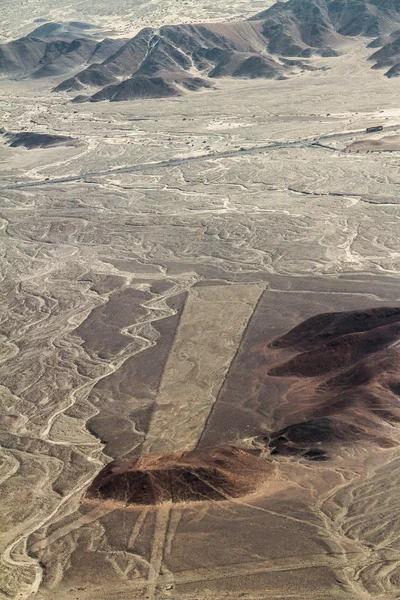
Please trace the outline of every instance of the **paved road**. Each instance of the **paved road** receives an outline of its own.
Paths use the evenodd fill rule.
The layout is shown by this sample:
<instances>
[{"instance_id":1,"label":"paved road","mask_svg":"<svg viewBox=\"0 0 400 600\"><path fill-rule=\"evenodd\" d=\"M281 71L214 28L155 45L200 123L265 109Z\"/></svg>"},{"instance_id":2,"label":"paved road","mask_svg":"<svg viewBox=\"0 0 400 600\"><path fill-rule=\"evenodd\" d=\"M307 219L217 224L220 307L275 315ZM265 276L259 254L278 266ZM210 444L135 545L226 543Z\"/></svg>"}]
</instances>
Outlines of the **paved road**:
<instances>
[{"instance_id":1,"label":"paved road","mask_svg":"<svg viewBox=\"0 0 400 600\"><path fill-rule=\"evenodd\" d=\"M191 163L196 163L223 158L231 158L240 155L258 154L271 150L290 148L300 148L316 146L334 150L323 143L332 140L352 139L355 135L366 134L365 129L346 132L329 134L312 138L305 138L301 140L286 142L275 142L263 145L226 151L205 154L197 156L184 158L173 158L162 161L150 163L144 163L100 171L89 172L80 175L65 177L18 183L0 187L0 190L11 189L17 189L72 182L84 181L88 179L115 174L141 172L149 170L179 166ZM400 129L400 124L384 127L383 132L395 131Z\"/></svg>"}]
</instances>

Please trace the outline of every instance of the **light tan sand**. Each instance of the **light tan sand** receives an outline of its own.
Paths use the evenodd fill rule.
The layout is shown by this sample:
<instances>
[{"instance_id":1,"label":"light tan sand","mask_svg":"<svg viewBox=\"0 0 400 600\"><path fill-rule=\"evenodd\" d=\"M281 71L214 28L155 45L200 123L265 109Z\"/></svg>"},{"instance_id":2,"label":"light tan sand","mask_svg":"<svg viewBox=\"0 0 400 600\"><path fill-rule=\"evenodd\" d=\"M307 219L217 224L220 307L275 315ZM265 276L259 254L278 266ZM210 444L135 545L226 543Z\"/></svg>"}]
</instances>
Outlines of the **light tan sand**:
<instances>
[{"instance_id":1,"label":"light tan sand","mask_svg":"<svg viewBox=\"0 0 400 600\"><path fill-rule=\"evenodd\" d=\"M189 296L182 316L177 334L166 365L154 412L143 447L143 453L158 452L167 453L171 451L188 450L195 446L209 416L251 315L262 291L260 286L229 286L196 288Z\"/></svg>"}]
</instances>

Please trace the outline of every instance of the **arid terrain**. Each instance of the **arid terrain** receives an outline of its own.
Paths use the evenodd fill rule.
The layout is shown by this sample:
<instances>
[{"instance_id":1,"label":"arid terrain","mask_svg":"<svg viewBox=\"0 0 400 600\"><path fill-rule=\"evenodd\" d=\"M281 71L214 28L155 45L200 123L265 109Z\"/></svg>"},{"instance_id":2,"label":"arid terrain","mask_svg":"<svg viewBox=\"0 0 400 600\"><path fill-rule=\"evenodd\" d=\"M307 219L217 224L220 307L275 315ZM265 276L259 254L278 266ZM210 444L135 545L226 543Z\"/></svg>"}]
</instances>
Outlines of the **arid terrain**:
<instances>
[{"instance_id":1,"label":"arid terrain","mask_svg":"<svg viewBox=\"0 0 400 600\"><path fill-rule=\"evenodd\" d=\"M26 2L21 10L6 0L1 44L0 219L1 326L0 399L0 600L394 600L400 597L400 526L398 516L400 473L400 167L399 9L396 0L360 0L356 13L314 8L332 0L293 0L268 12L271 2L231 0L223 5L159 0L138 3ZM316 28L306 28L312 13Z\"/></svg>"}]
</instances>

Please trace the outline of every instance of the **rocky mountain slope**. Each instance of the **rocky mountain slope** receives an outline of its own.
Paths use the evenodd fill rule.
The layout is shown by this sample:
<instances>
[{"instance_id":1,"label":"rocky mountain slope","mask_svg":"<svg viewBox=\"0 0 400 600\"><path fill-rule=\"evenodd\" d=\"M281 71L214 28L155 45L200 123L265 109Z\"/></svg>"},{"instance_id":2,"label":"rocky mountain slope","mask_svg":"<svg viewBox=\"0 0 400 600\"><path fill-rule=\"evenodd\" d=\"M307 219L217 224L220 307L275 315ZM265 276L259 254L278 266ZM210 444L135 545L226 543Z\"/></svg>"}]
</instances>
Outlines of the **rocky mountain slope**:
<instances>
[{"instance_id":1,"label":"rocky mountain slope","mask_svg":"<svg viewBox=\"0 0 400 600\"><path fill-rule=\"evenodd\" d=\"M385 68L390 67L386 74L388 78L400 76L400 29L393 32L390 36L381 37L374 41L370 46L373 47L380 47L380 49L369 58L376 63L373 68Z\"/></svg>"},{"instance_id":2,"label":"rocky mountain slope","mask_svg":"<svg viewBox=\"0 0 400 600\"><path fill-rule=\"evenodd\" d=\"M293 390L289 395L298 400L287 404L285 419L288 425L281 430L268 435L265 440L272 450L272 454L299 455L311 460L326 460L336 452L337 447L350 445L365 439L382 447L390 447L396 444L392 434L400 418L399 399L400 307L384 307L370 310L339 313L329 313L318 315L302 323L272 343L271 347L281 352L283 361L279 360L269 371L270 376L286 379ZM302 400L298 401L302 389Z\"/></svg>"},{"instance_id":3,"label":"rocky mountain slope","mask_svg":"<svg viewBox=\"0 0 400 600\"><path fill-rule=\"evenodd\" d=\"M289 0L278 3L248 20L228 23L166 26L159 29L145 28L130 40L106 39L99 40L100 31L87 24L77 23L60 24L50 23L39 26L30 35L0 47L0 70L7 75L16 76L45 77L66 74L70 75L53 89L57 92L80 92L79 100L101 101L106 100L116 101L147 97L166 97L212 87L212 79L224 77L282 79L314 67L311 60L313 56L334 57L343 53L360 37L375 38L370 45L380 49L370 56L375 68L390 68L385 73L389 78L400 74L400 4L395 0Z\"/></svg>"},{"instance_id":4,"label":"rocky mountain slope","mask_svg":"<svg viewBox=\"0 0 400 600\"><path fill-rule=\"evenodd\" d=\"M65 74L84 65L104 61L110 54L114 54L119 48L123 46L126 40L118 39L104 38L104 32L88 24L71 22L72 23L47 23L39 26L27 36L0 46L0 73L14 77L28 76L33 78L52 77Z\"/></svg>"}]
</instances>

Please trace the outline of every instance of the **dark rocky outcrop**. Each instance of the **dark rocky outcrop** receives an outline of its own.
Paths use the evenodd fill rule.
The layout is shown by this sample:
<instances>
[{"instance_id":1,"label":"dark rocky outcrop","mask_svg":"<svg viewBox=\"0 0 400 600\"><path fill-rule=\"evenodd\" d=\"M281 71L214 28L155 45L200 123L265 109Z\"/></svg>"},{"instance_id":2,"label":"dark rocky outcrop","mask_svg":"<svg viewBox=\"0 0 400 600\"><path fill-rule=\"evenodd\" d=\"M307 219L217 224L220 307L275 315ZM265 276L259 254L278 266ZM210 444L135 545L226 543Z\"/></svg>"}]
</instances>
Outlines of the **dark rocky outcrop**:
<instances>
[{"instance_id":1,"label":"dark rocky outcrop","mask_svg":"<svg viewBox=\"0 0 400 600\"><path fill-rule=\"evenodd\" d=\"M248 78L260 77L269 78L281 78L295 69L282 61L260 54L265 44L259 25L246 22L228 24L188 25L166 26L157 31L147 28L143 30L115 54L99 65L93 65L57 86L54 91L67 91L80 90L85 86L103 86L105 80L116 87L92 95L92 100L106 99L119 100L146 97L160 97L160 91L164 89L164 96L179 95L185 91L195 91L213 86L205 77L214 78L228 76ZM159 79L155 88L152 84L154 77ZM139 84L143 86L141 92L138 88Z\"/></svg>"},{"instance_id":2,"label":"dark rocky outcrop","mask_svg":"<svg viewBox=\"0 0 400 600\"><path fill-rule=\"evenodd\" d=\"M326 449L336 444L346 444L351 440L353 442L363 437L363 433L353 424L344 423L338 419L327 417L317 417L300 423L296 423L274 433L264 440L268 445L271 450L271 455L296 456L300 456L309 460L324 461L330 459Z\"/></svg>"},{"instance_id":3,"label":"dark rocky outcrop","mask_svg":"<svg viewBox=\"0 0 400 600\"><path fill-rule=\"evenodd\" d=\"M31 132L10 133L2 132L4 137L7 139L9 146L14 147L18 147L22 146L29 149L38 148L43 148L52 147L60 145L70 145L75 144L77 140L69 136L58 135L56 134L47 134Z\"/></svg>"},{"instance_id":4,"label":"dark rocky outcrop","mask_svg":"<svg viewBox=\"0 0 400 600\"><path fill-rule=\"evenodd\" d=\"M310 318L297 326L284 335L279 337L270 344L274 348L287 348L292 347L303 350L310 350L327 342L345 335L370 331L383 326L400 322L400 307L383 307L360 311L329 313L323 313Z\"/></svg>"},{"instance_id":5,"label":"dark rocky outcrop","mask_svg":"<svg viewBox=\"0 0 400 600\"><path fill-rule=\"evenodd\" d=\"M351 445L360 440L368 440L382 447L389 447L397 443L393 435L393 426L400 422L400 307L383 307L360 311L321 314L311 318L272 342L269 347L278 351L280 356L293 355L270 368L269 375L273 377L288 378L289 385L298 390L296 402L287 400L284 420L289 423L286 427L265 437L264 442L268 444L274 454L298 455L315 460L324 460L340 446Z\"/></svg>"},{"instance_id":6,"label":"dark rocky outcrop","mask_svg":"<svg viewBox=\"0 0 400 600\"><path fill-rule=\"evenodd\" d=\"M240 497L254 492L264 483L272 469L271 465L259 457L259 452L240 449L233 446L227 446L205 450L196 450L164 456L147 456L134 460L121 460L110 463L99 473L86 493L86 499L94 501L113 501L127 505L157 505L165 503L173 503L207 501L222 501Z\"/></svg>"},{"instance_id":7,"label":"dark rocky outcrop","mask_svg":"<svg viewBox=\"0 0 400 600\"><path fill-rule=\"evenodd\" d=\"M104 100L117 101L131 100L145 98L157 98L178 96L182 93L179 89L179 86L191 91L196 91L201 88L208 88L212 87L210 83L205 80L188 76L172 78L170 77L137 75L117 85L111 85L104 88L102 90L91 96L90 101L95 102Z\"/></svg>"},{"instance_id":8,"label":"dark rocky outcrop","mask_svg":"<svg viewBox=\"0 0 400 600\"><path fill-rule=\"evenodd\" d=\"M400 60L399 63L396 64L390 69L385 73L386 77L390 78L399 77L400 75Z\"/></svg>"}]
</instances>

